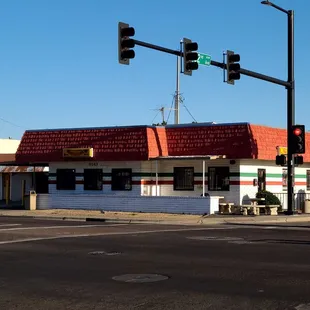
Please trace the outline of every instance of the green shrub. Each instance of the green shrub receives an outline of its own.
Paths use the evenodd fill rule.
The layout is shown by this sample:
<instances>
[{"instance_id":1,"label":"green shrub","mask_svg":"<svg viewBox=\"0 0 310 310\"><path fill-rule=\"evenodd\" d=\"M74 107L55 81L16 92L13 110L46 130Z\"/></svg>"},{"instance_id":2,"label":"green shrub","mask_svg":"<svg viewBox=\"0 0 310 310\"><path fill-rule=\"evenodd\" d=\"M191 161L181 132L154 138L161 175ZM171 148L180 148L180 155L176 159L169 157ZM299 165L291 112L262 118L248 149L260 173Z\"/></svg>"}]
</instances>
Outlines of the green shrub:
<instances>
[{"instance_id":1,"label":"green shrub","mask_svg":"<svg viewBox=\"0 0 310 310\"><path fill-rule=\"evenodd\" d=\"M257 198L265 198L265 201L258 201L258 204L261 205L281 205L279 198L272 193L268 191L260 191L262 192L257 192L256 197Z\"/></svg>"}]
</instances>

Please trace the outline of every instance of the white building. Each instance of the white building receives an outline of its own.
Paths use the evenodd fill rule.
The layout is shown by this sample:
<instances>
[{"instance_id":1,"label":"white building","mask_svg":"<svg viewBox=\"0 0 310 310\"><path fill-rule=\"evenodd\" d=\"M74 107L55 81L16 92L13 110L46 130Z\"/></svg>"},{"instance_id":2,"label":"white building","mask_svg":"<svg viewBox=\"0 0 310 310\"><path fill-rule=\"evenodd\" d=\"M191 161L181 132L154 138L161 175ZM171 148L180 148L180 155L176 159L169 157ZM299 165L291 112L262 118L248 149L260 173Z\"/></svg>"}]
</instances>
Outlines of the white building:
<instances>
[{"instance_id":1,"label":"white building","mask_svg":"<svg viewBox=\"0 0 310 310\"><path fill-rule=\"evenodd\" d=\"M228 202L239 204L247 203L250 198L254 198L258 190L267 190L276 194L286 208L286 168L274 165L277 152L276 146L286 147L286 130L244 123L226 124L199 124L170 125L165 127L143 126L26 131L16 154L17 162L30 163L38 165L49 165L49 194L38 196L39 208L86 208L112 210L200 213L209 213L215 208L212 204L218 202L218 197L223 197ZM310 191L310 155L306 152L303 165L295 169L295 192L299 194L297 203L301 202ZM200 196L205 192L212 197L206 208L206 199ZM307 146L309 146L310 136L306 134Z\"/></svg>"}]
</instances>

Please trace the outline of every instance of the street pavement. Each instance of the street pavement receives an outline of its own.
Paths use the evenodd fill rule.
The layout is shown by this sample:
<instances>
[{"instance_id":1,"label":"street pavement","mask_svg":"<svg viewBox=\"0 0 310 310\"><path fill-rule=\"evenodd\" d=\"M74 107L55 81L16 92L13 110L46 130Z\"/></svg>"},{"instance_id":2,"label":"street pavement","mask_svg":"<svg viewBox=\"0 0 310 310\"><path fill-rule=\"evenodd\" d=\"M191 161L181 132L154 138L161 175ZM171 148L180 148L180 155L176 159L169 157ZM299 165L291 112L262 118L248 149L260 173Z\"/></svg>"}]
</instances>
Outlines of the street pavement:
<instances>
[{"instance_id":1,"label":"street pavement","mask_svg":"<svg viewBox=\"0 0 310 310\"><path fill-rule=\"evenodd\" d=\"M97 222L54 221L28 218L0 217L0 262L2 266L0 276L0 309L116 309L121 310L126 309L248 309L310 310L310 223L299 223L295 226L285 224L257 226L249 225L199 225L193 226L138 224L109 224Z\"/></svg>"}]
</instances>

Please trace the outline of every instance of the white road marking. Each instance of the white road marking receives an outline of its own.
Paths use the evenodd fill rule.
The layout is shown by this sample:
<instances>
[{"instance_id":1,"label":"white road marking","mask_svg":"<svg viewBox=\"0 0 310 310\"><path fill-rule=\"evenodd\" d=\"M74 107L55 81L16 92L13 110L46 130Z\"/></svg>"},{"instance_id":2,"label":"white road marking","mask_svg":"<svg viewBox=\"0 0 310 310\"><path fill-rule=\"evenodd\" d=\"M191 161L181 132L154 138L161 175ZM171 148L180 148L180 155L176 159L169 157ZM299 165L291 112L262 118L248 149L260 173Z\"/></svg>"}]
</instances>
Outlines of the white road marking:
<instances>
[{"instance_id":1,"label":"white road marking","mask_svg":"<svg viewBox=\"0 0 310 310\"><path fill-rule=\"evenodd\" d=\"M9 226L7 227L14 226L20 226L23 224L0 224L0 227L6 227Z\"/></svg>"},{"instance_id":2,"label":"white road marking","mask_svg":"<svg viewBox=\"0 0 310 310\"><path fill-rule=\"evenodd\" d=\"M236 241L243 240L243 238L233 237L216 237L200 236L195 236L193 237L187 237L187 239L197 240L208 241Z\"/></svg>"},{"instance_id":3,"label":"white road marking","mask_svg":"<svg viewBox=\"0 0 310 310\"><path fill-rule=\"evenodd\" d=\"M236 244L251 244L254 242L243 240L236 240L234 241L230 241L227 243Z\"/></svg>"},{"instance_id":4,"label":"white road marking","mask_svg":"<svg viewBox=\"0 0 310 310\"><path fill-rule=\"evenodd\" d=\"M297 310L310 310L310 303L306 304L301 304L294 308Z\"/></svg>"},{"instance_id":5,"label":"white road marking","mask_svg":"<svg viewBox=\"0 0 310 310\"><path fill-rule=\"evenodd\" d=\"M98 233L90 234L68 235L60 235L51 237L47 237L29 238L13 240L5 241L0 241L0 245L7 244L21 243L28 242L36 241L49 240L61 239L70 238L91 237L104 236L130 235L144 234L159 233L171 232L194 231L200 231L207 230L204 228L194 228L190 229L175 229L157 230L143 231L121 232L112 232ZM101 225L102 227L106 227L108 225Z\"/></svg>"},{"instance_id":6,"label":"white road marking","mask_svg":"<svg viewBox=\"0 0 310 310\"><path fill-rule=\"evenodd\" d=\"M115 226L128 225L126 224L112 224L110 225L78 225L54 226L46 226L26 227L10 228L0 229L0 233L2 231L10 231L27 230L33 230L44 229L48 229L67 228L83 228L102 227L108 227Z\"/></svg>"}]
</instances>

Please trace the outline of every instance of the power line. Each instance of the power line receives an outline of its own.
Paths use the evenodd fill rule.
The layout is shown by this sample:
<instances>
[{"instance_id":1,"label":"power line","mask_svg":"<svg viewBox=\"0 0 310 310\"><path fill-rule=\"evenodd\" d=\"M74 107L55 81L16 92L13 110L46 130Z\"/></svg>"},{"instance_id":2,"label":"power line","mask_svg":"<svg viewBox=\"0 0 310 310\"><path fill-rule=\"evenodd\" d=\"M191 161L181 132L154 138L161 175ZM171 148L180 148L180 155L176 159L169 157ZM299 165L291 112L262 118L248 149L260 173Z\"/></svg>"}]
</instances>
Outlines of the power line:
<instances>
[{"instance_id":1,"label":"power line","mask_svg":"<svg viewBox=\"0 0 310 310\"><path fill-rule=\"evenodd\" d=\"M26 129L25 127L21 126L7 120L0 117L0 120L11 125L19 128Z\"/></svg>"}]
</instances>

